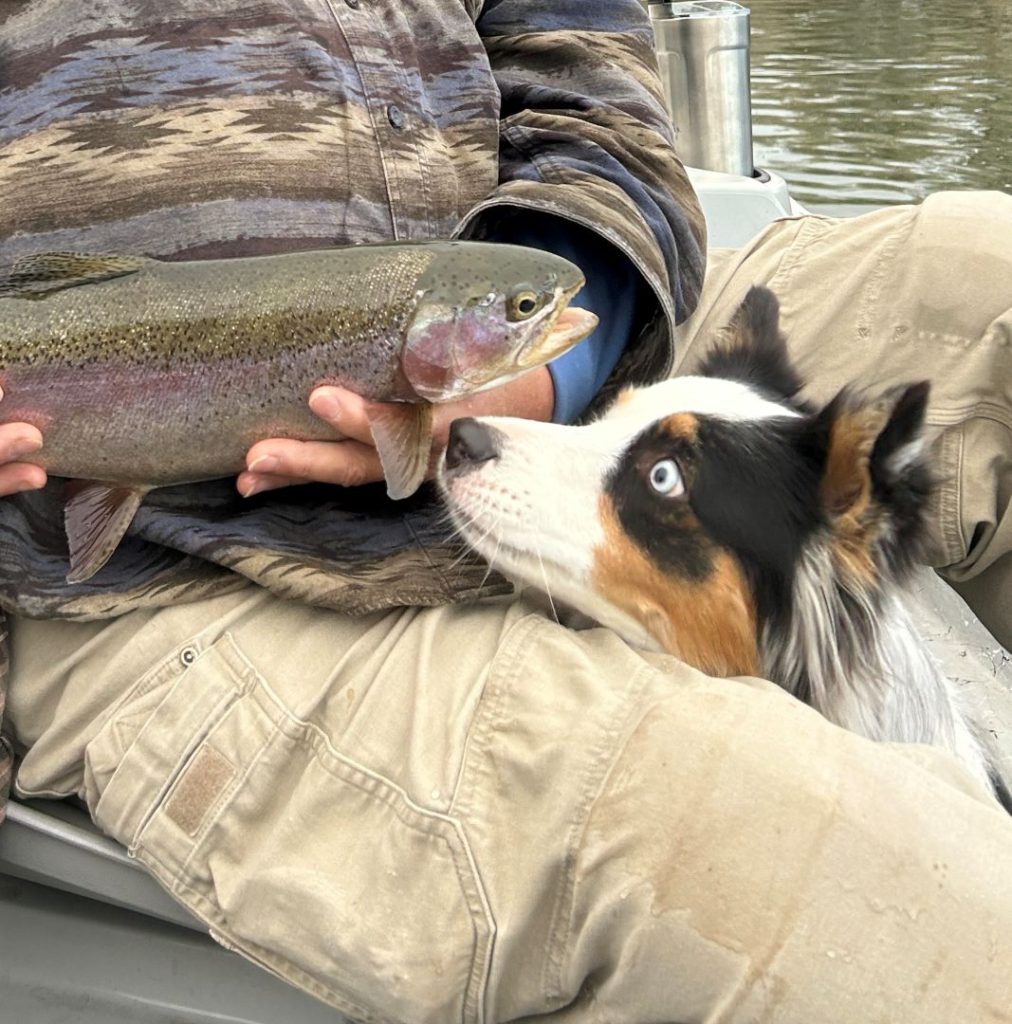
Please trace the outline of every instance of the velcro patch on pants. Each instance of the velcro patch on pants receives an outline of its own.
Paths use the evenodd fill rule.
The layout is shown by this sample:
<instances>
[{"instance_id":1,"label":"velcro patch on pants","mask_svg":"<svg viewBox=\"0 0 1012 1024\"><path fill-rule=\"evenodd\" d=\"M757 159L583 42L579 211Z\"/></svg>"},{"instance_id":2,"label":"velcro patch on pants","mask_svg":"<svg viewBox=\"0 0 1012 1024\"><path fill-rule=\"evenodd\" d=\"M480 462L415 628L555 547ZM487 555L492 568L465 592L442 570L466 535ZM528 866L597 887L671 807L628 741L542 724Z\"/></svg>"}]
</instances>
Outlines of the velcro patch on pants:
<instances>
[{"instance_id":1,"label":"velcro patch on pants","mask_svg":"<svg viewBox=\"0 0 1012 1024\"><path fill-rule=\"evenodd\" d=\"M198 832L208 812L236 773L236 769L226 757L213 748L205 744L200 748L177 785L165 808L166 815L188 835L192 837Z\"/></svg>"}]
</instances>

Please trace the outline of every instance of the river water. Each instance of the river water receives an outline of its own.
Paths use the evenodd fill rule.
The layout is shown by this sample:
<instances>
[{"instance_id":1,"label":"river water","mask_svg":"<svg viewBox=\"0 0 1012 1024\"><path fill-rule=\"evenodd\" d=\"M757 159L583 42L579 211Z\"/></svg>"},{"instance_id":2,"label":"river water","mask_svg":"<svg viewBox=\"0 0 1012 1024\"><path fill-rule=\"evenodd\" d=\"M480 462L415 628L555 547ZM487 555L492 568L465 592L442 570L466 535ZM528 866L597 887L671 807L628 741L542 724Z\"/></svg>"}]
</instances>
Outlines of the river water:
<instances>
[{"instance_id":1,"label":"river water","mask_svg":"<svg viewBox=\"0 0 1012 1024\"><path fill-rule=\"evenodd\" d=\"M796 198L813 211L845 215L917 199L940 189L1012 189L1012 0L742 0L752 11L752 93L756 163L785 175Z\"/></svg>"}]
</instances>

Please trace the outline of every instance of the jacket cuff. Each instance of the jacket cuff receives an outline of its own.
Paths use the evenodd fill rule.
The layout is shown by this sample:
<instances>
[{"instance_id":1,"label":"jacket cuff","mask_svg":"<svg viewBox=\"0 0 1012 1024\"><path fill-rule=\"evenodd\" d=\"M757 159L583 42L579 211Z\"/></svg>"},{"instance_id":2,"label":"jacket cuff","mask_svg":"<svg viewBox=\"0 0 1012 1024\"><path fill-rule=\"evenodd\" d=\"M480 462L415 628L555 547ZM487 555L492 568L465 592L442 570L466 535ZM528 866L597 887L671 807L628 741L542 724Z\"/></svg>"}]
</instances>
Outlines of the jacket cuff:
<instances>
[{"instance_id":1,"label":"jacket cuff","mask_svg":"<svg viewBox=\"0 0 1012 1024\"><path fill-rule=\"evenodd\" d=\"M623 193L592 176L567 171L568 181L564 183L524 180L515 180L502 184L486 199L471 209L455 228L453 236L484 240L494 235L497 218L515 216L518 209L532 210L574 222L598 234L613 245L627 257L645 281L654 304L643 311L640 320L643 328L631 340L628 348L602 392L605 398L625 384L654 382L669 375L674 361L674 345L676 326L696 303L702 278L701 270L687 274L680 283L679 291L686 300L687 309L677 309L672 284L657 249L657 242L633 202Z\"/></svg>"}]
</instances>

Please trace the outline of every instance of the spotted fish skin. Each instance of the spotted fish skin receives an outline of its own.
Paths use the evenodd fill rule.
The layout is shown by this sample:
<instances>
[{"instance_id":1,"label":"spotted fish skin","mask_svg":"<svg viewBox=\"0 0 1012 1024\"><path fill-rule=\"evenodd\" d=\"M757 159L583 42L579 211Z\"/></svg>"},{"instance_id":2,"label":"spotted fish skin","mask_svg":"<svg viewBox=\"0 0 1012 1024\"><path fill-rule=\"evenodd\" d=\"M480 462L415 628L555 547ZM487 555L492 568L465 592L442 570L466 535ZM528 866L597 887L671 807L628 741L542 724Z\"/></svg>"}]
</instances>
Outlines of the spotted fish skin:
<instances>
[{"instance_id":1,"label":"spotted fish skin","mask_svg":"<svg viewBox=\"0 0 1012 1024\"><path fill-rule=\"evenodd\" d=\"M219 261L164 262L140 258L49 254L20 261L0 289L0 422L31 422L43 432L44 448L30 459L58 475L151 487L218 477L240 470L249 445L270 435L324 440L338 435L308 410L307 397L316 384L339 384L373 400L421 402L400 361L421 304L442 309L519 285L549 287L563 306L583 281L576 267L546 253L480 243L450 242L365 246ZM535 350L542 338L530 333L506 339L490 361L488 379L448 395L453 398L514 372L517 352Z\"/></svg>"},{"instance_id":2,"label":"spotted fish skin","mask_svg":"<svg viewBox=\"0 0 1012 1024\"><path fill-rule=\"evenodd\" d=\"M111 556L143 497L152 488L228 476L240 470L251 444L268 437L338 439L340 435L310 412L307 399L322 384L339 385L384 404L370 408L370 424L392 498L403 498L417 489L427 469L431 447L431 403L452 400L510 379L563 353L595 327L594 314L565 307L584 282L578 267L552 254L513 246L460 241L362 246L216 261L166 262L141 257L49 252L23 257L0 283L0 423L29 422L41 430L45 445L28 460L78 482L68 497L66 524L71 562L70 582L89 578Z\"/></svg>"}]
</instances>

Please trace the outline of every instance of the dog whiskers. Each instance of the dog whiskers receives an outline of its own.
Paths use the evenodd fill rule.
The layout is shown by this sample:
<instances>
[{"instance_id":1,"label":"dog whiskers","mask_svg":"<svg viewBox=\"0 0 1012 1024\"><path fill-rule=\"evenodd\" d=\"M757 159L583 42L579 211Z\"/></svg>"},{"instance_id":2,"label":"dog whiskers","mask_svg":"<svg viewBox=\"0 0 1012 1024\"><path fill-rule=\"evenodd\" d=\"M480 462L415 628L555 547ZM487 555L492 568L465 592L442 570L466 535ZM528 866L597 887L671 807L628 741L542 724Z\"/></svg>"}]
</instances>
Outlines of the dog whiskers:
<instances>
[{"instance_id":1,"label":"dog whiskers","mask_svg":"<svg viewBox=\"0 0 1012 1024\"><path fill-rule=\"evenodd\" d=\"M548 577L545 568L540 544L535 543L535 548L541 573L552 614L556 623L561 625L561 621L558 614L551 592Z\"/></svg>"},{"instance_id":2,"label":"dog whiskers","mask_svg":"<svg viewBox=\"0 0 1012 1024\"><path fill-rule=\"evenodd\" d=\"M495 568L495 560L501 547L502 539L500 528L503 518L502 513L495 514L494 503L481 502L476 508L465 513L459 509L450 516L456 534L468 548L452 563L451 568L470 554L476 553L487 560L487 568L478 587L479 591L485 585ZM495 549L490 558L483 550L488 539L493 534L496 539ZM481 528L479 521L492 519L491 525L478 535Z\"/></svg>"},{"instance_id":3,"label":"dog whiskers","mask_svg":"<svg viewBox=\"0 0 1012 1024\"><path fill-rule=\"evenodd\" d=\"M501 534L496 534L496 546L492 555L488 560L488 566L479 587L479 591L484 586L495 567L495 560L498 555L502 541Z\"/></svg>"},{"instance_id":4,"label":"dog whiskers","mask_svg":"<svg viewBox=\"0 0 1012 1024\"><path fill-rule=\"evenodd\" d=\"M453 570L466 559L472 556L476 553L465 531L471 529L477 532L476 519L472 516L468 516L465 522L463 516L457 517L451 516L450 521L454 528L452 535L463 543L464 549L461 554L450 563L447 570ZM480 544L488 535L489 530L479 540Z\"/></svg>"}]
</instances>

